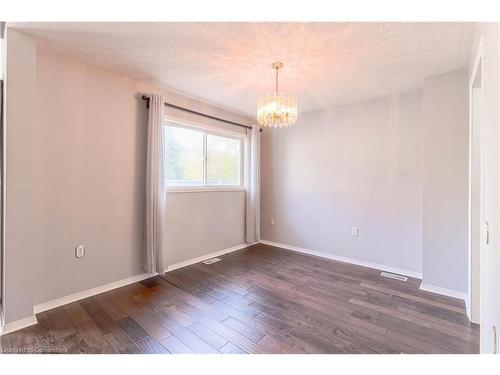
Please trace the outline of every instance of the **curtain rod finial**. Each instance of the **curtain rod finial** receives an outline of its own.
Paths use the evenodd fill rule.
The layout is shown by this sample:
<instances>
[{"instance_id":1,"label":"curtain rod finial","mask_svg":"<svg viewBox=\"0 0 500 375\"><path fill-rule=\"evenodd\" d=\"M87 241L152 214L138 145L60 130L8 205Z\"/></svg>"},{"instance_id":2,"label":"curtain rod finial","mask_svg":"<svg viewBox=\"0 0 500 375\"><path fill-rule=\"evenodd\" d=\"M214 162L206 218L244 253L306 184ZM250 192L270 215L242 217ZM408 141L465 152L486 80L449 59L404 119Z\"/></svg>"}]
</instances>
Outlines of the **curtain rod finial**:
<instances>
[{"instance_id":1,"label":"curtain rod finial","mask_svg":"<svg viewBox=\"0 0 500 375\"><path fill-rule=\"evenodd\" d=\"M141 96L142 100L145 100L146 102L146 108L150 109L149 108L150 102L150 96L144 94Z\"/></svg>"}]
</instances>

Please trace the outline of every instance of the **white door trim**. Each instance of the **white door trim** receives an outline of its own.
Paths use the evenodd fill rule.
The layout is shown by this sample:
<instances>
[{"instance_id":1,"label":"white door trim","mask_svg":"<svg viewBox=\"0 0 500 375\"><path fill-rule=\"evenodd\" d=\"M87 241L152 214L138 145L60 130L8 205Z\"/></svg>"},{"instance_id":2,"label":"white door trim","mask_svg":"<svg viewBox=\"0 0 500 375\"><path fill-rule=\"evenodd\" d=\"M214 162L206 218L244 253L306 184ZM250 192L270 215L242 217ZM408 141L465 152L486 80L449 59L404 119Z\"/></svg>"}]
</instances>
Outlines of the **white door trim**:
<instances>
[{"instance_id":1,"label":"white door trim","mask_svg":"<svg viewBox=\"0 0 500 375\"><path fill-rule=\"evenodd\" d=\"M480 193L480 217L484 220L484 178L483 135L482 128L485 120L484 115L484 57L484 36L481 36L469 81L469 168L468 185L469 189L468 200L468 290L466 304L468 306L467 313L468 318L471 322L480 323L480 313L476 312L478 306L474 306L473 301L472 278L473 272L479 272L480 268L475 270L472 266L472 174L472 165L473 157L472 153L473 129L474 124L473 117L474 113L473 108L473 98L474 82L479 70L481 74L480 96L481 100L480 105L480 159L480 185L479 189ZM482 235L482 229L483 222L481 222L480 229L480 239ZM478 308L482 311L482 305Z\"/></svg>"}]
</instances>

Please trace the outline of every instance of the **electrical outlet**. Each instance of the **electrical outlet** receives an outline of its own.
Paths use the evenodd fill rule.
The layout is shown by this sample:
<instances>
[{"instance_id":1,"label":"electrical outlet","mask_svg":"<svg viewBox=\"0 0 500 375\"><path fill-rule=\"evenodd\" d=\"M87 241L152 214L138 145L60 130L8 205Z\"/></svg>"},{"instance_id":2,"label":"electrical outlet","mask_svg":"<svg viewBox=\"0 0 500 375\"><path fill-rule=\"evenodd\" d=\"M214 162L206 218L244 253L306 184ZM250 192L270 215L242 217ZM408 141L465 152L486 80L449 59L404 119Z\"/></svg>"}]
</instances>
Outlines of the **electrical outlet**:
<instances>
[{"instance_id":1,"label":"electrical outlet","mask_svg":"<svg viewBox=\"0 0 500 375\"><path fill-rule=\"evenodd\" d=\"M85 256L85 246L81 245L79 245L75 250L75 254L76 258L81 258Z\"/></svg>"},{"instance_id":2,"label":"electrical outlet","mask_svg":"<svg viewBox=\"0 0 500 375\"><path fill-rule=\"evenodd\" d=\"M270 220L270 225L274 225L275 222L273 217L271 217Z\"/></svg>"},{"instance_id":3,"label":"electrical outlet","mask_svg":"<svg viewBox=\"0 0 500 375\"><path fill-rule=\"evenodd\" d=\"M358 227L352 227L352 236L357 236L355 237L359 236L359 231Z\"/></svg>"}]
</instances>

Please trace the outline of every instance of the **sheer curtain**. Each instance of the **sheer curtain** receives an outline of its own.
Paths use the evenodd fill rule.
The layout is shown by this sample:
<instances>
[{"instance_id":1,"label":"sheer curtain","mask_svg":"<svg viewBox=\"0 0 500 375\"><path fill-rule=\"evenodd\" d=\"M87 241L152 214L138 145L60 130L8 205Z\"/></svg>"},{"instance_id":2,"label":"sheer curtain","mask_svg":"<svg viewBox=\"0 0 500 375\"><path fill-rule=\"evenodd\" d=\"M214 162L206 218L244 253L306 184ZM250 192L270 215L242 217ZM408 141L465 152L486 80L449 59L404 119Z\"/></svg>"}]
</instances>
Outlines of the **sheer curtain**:
<instances>
[{"instance_id":1,"label":"sheer curtain","mask_svg":"<svg viewBox=\"0 0 500 375\"><path fill-rule=\"evenodd\" d=\"M246 146L247 152L247 175L246 212L246 242L250 244L260 241L260 129L258 125L254 125L248 131Z\"/></svg>"},{"instance_id":2,"label":"sheer curtain","mask_svg":"<svg viewBox=\"0 0 500 375\"><path fill-rule=\"evenodd\" d=\"M164 179L164 99L161 95L151 94L149 101L149 108L147 130L147 151L146 174L146 208L145 213L146 253L144 259L144 268L146 272L163 274L166 269L164 252L165 234L166 195Z\"/></svg>"}]
</instances>

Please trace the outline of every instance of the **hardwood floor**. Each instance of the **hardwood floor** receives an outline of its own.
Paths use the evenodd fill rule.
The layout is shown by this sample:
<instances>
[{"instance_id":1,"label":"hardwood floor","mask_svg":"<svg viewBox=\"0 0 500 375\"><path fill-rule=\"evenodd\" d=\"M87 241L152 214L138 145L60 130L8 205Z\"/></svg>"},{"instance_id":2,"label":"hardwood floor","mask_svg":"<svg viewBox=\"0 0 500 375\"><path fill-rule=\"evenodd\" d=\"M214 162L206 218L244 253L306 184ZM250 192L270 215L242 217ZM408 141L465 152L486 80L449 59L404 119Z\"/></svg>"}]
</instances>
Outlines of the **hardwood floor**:
<instances>
[{"instance_id":1,"label":"hardwood floor","mask_svg":"<svg viewBox=\"0 0 500 375\"><path fill-rule=\"evenodd\" d=\"M45 312L37 315L39 324L1 337L1 348L4 353L272 353L477 353L479 349L479 327L467 321L463 301L418 290L420 280L410 278L407 283L380 277L380 271L293 252L274 247L259 244L221 257L222 261L208 265L200 263L170 272L163 276L156 277Z\"/></svg>"}]
</instances>

